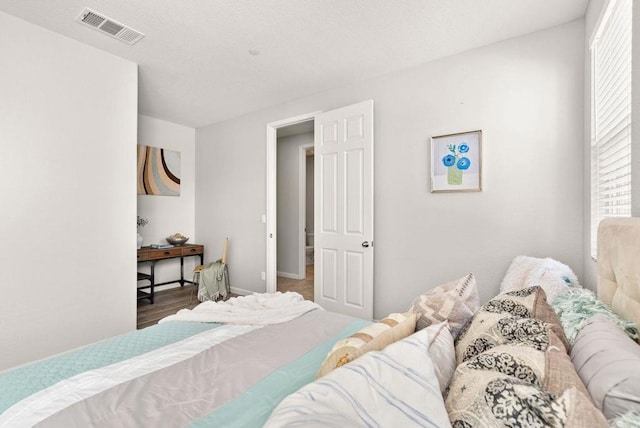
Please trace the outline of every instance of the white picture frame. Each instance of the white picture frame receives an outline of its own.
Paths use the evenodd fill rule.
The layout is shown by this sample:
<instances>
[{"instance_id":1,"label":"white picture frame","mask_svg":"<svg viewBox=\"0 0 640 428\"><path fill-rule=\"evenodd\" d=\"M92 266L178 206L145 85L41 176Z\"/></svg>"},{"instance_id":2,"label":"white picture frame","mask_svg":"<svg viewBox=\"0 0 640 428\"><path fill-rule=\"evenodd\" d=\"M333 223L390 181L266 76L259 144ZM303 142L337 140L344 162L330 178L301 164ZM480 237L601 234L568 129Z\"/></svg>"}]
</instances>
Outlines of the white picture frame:
<instances>
[{"instance_id":1,"label":"white picture frame","mask_svg":"<svg viewBox=\"0 0 640 428\"><path fill-rule=\"evenodd\" d=\"M446 192L476 192L482 190L482 130L471 131L431 137L431 193Z\"/></svg>"}]
</instances>

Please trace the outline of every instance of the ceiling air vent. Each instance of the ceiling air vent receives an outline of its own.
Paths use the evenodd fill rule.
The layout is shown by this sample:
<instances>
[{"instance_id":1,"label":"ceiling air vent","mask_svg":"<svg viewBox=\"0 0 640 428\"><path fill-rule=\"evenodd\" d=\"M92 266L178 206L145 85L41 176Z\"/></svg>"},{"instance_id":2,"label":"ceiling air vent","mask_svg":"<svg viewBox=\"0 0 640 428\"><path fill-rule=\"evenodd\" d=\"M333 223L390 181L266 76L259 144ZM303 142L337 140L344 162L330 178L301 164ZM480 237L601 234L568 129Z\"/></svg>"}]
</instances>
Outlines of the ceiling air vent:
<instances>
[{"instance_id":1,"label":"ceiling air vent","mask_svg":"<svg viewBox=\"0 0 640 428\"><path fill-rule=\"evenodd\" d=\"M89 9L85 9L75 21L78 22L129 44L133 45L143 38L144 34L117 22L105 16L95 12Z\"/></svg>"}]
</instances>

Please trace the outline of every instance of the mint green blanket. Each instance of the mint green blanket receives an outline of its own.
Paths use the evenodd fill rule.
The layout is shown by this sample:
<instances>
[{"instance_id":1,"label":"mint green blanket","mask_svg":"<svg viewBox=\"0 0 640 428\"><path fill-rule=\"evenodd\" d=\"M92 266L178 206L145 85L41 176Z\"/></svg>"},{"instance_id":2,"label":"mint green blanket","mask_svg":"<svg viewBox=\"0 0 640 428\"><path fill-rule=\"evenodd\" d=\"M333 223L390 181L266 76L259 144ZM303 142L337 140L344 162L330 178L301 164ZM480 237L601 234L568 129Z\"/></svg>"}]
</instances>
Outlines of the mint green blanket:
<instances>
[{"instance_id":1,"label":"mint green blanket","mask_svg":"<svg viewBox=\"0 0 640 428\"><path fill-rule=\"evenodd\" d=\"M598 299L592 291L581 288L567 288L552 301L551 305L558 316L570 344L573 345L577 335L589 318L597 314L602 314L612 320L634 340L638 341L639 336L637 326L633 323L625 321L614 313L608 306Z\"/></svg>"},{"instance_id":2,"label":"mint green blanket","mask_svg":"<svg viewBox=\"0 0 640 428\"><path fill-rule=\"evenodd\" d=\"M188 426L261 427L275 406L286 396L312 380L325 357L335 342L360 330L371 322L320 310L314 310L289 322L262 326L223 325L214 323L184 322L168 322L113 338L0 375L0 426Z\"/></svg>"},{"instance_id":3,"label":"mint green blanket","mask_svg":"<svg viewBox=\"0 0 640 428\"><path fill-rule=\"evenodd\" d=\"M80 349L12 370L0 375L0 414L17 402L34 393L80 373L99 368L140 355L205 331L220 327L221 324L209 323L168 322L128 333L90 345Z\"/></svg>"},{"instance_id":4,"label":"mint green blanket","mask_svg":"<svg viewBox=\"0 0 640 428\"><path fill-rule=\"evenodd\" d=\"M337 341L353 334L372 323L362 320L356 320L330 339L319 345L298 359L276 370L234 400L209 415L189 425L194 428L200 427L251 428L262 427L275 407L287 396L313 380L324 359Z\"/></svg>"}]
</instances>

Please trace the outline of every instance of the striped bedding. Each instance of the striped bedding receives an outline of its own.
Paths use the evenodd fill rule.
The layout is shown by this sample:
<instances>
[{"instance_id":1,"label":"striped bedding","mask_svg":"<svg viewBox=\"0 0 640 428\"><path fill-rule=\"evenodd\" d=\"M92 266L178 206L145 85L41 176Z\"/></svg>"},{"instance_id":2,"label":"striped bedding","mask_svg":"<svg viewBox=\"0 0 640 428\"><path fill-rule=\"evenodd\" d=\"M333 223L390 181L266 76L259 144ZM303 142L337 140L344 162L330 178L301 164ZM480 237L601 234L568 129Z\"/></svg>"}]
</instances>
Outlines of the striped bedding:
<instances>
[{"instance_id":1,"label":"striped bedding","mask_svg":"<svg viewBox=\"0 0 640 428\"><path fill-rule=\"evenodd\" d=\"M59 356L0 374L0 427L51 426L191 426L258 427L263 425L276 405L285 397L313 380L322 361L336 341L353 334L370 322L320 310L314 310L286 323L262 326L246 326L172 321L120 336Z\"/></svg>"},{"instance_id":2,"label":"striped bedding","mask_svg":"<svg viewBox=\"0 0 640 428\"><path fill-rule=\"evenodd\" d=\"M350 363L336 369L316 381L305 386L282 401L267 422L264 428L295 427L316 428L336 427L451 427L429 352L429 343L436 329L426 328L379 351L370 352Z\"/></svg>"}]
</instances>

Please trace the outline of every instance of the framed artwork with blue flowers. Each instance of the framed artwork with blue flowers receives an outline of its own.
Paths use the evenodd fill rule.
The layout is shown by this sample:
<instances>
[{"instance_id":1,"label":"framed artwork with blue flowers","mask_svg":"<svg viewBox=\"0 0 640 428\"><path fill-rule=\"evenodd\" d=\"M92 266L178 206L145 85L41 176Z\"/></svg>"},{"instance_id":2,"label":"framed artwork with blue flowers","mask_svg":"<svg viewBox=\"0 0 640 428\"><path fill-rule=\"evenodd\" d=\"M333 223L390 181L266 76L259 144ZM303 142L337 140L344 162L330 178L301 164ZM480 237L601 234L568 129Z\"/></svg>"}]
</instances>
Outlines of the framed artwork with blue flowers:
<instances>
[{"instance_id":1,"label":"framed artwork with blue flowers","mask_svg":"<svg viewBox=\"0 0 640 428\"><path fill-rule=\"evenodd\" d=\"M431 192L482 191L481 171L482 172L481 158L482 130L431 137Z\"/></svg>"}]
</instances>

